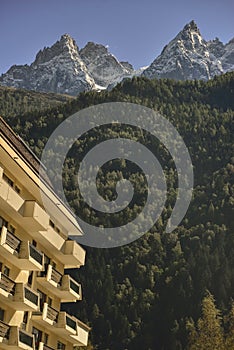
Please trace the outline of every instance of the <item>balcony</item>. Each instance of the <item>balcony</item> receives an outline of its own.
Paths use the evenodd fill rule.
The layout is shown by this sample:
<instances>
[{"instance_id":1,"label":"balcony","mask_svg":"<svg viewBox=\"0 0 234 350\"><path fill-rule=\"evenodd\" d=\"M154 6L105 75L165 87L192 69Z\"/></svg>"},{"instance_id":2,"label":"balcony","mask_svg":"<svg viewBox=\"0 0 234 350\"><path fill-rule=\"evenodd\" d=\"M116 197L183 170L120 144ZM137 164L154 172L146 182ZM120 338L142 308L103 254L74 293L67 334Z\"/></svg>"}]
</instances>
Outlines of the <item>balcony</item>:
<instances>
[{"instance_id":1,"label":"balcony","mask_svg":"<svg viewBox=\"0 0 234 350\"><path fill-rule=\"evenodd\" d=\"M3 225L0 229L0 245L5 247L11 254L17 255L19 251L21 242L21 240L15 236L15 235L8 231L6 227L4 226Z\"/></svg>"},{"instance_id":2,"label":"balcony","mask_svg":"<svg viewBox=\"0 0 234 350\"><path fill-rule=\"evenodd\" d=\"M0 322L0 348L8 350L8 349L33 350L35 349L34 336L31 334L23 330L16 326L10 326L1 321Z\"/></svg>"},{"instance_id":3,"label":"balcony","mask_svg":"<svg viewBox=\"0 0 234 350\"><path fill-rule=\"evenodd\" d=\"M90 329L89 327L79 320L73 316L71 316L65 312L60 312L58 318L57 329L58 327L60 336L67 340L69 342L74 344L72 345L81 346L87 346L88 340L88 336Z\"/></svg>"},{"instance_id":4,"label":"balcony","mask_svg":"<svg viewBox=\"0 0 234 350\"><path fill-rule=\"evenodd\" d=\"M57 297L61 299L61 302L71 302L82 299L82 296L81 285L73 279L68 275L63 275L50 265L48 265L46 272L42 272L40 277L37 277L37 282L41 285L46 289L56 295Z\"/></svg>"},{"instance_id":5,"label":"balcony","mask_svg":"<svg viewBox=\"0 0 234 350\"><path fill-rule=\"evenodd\" d=\"M0 272L0 300L8 305L13 309L19 311L37 311L39 308L39 294L27 286L22 283L16 283L7 276Z\"/></svg>"},{"instance_id":6,"label":"balcony","mask_svg":"<svg viewBox=\"0 0 234 350\"><path fill-rule=\"evenodd\" d=\"M9 301L12 301L14 296L16 283L7 276L4 274L0 272L0 299L2 302L6 302L9 303Z\"/></svg>"},{"instance_id":7,"label":"balcony","mask_svg":"<svg viewBox=\"0 0 234 350\"><path fill-rule=\"evenodd\" d=\"M24 204L24 200L18 192L8 183L4 180L2 171L1 173L0 171L0 203L1 207L4 211L8 212L9 215L14 215L14 214L19 212Z\"/></svg>"},{"instance_id":8,"label":"balcony","mask_svg":"<svg viewBox=\"0 0 234 350\"><path fill-rule=\"evenodd\" d=\"M22 241L21 244L20 248L19 255L20 268L32 271L41 271L43 267L44 261L44 256L42 252L41 252L34 246L28 241Z\"/></svg>"},{"instance_id":9,"label":"balcony","mask_svg":"<svg viewBox=\"0 0 234 350\"><path fill-rule=\"evenodd\" d=\"M59 313L59 312L50 306L46 303L44 303L43 306L42 310L39 312L34 312L32 315L32 320L36 323L43 327L45 327L48 329L54 330L55 326L56 326Z\"/></svg>"},{"instance_id":10,"label":"balcony","mask_svg":"<svg viewBox=\"0 0 234 350\"><path fill-rule=\"evenodd\" d=\"M10 326L5 323L1 321L0 322L0 344L3 343L7 343L9 338L9 334Z\"/></svg>"},{"instance_id":11,"label":"balcony","mask_svg":"<svg viewBox=\"0 0 234 350\"><path fill-rule=\"evenodd\" d=\"M15 288L14 298L11 307L16 310L21 311L38 311L39 309L39 303L40 299L39 294L30 288L22 283L16 283Z\"/></svg>"},{"instance_id":12,"label":"balcony","mask_svg":"<svg viewBox=\"0 0 234 350\"><path fill-rule=\"evenodd\" d=\"M73 316L71 316L65 312L60 312L50 307L47 303L43 303L43 311L36 313L34 312L32 315L32 321L49 330L56 335L74 345L87 346L88 340L88 336L90 329L89 327L77 319ZM51 350L50 348L43 350Z\"/></svg>"},{"instance_id":13,"label":"balcony","mask_svg":"<svg viewBox=\"0 0 234 350\"><path fill-rule=\"evenodd\" d=\"M78 268L83 265L85 264L85 251L76 241L70 240L66 240L61 250L63 254L59 257L61 262L64 264L65 268Z\"/></svg>"},{"instance_id":14,"label":"balcony","mask_svg":"<svg viewBox=\"0 0 234 350\"><path fill-rule=\"evenodd\" d=\"M8 231L6 227L0 227L0 254L14 265L23 270L38 271L42 270L43 264L43 258L44 258L43 254L38 250L28 241L22 241L17 237L13 234Z\"/></svg>"},{"instance_id":15,"label":"balcony","mask_svg":"<svg viewBox=\"0 0 234 350\"><path fill-rule=\"evenodd\" d=\"M21 241L21 240L17 238L14 234L10 233L5 226L1 226L3 227L0 227L0 255L4 257L5 259L10 261L13 264L18 267L19 265L19 257L18 259L20 249Z\"/></svg>"},{"instance_id":16,"label":"balcony","mask_svg":"<svg viewBox=\"0 0 234 350\"><path fill-rule=\"evenodd\" d=\"M13 348L12 347L19 349L26 350L36 349L35 348L34 336L31 334L15 326L11 326L10 328L8 344L9 348Z\"/></svg>"},{"instance_id":17,"label":"balcony","mask_svg":"<svg viewBox=\"0 0 234 350\"><path fill-rule=\"evenodd\" d=\"M32 232L37 231L45 231L48 229L49 223L49 216L46 212L36 201L32 200L26 200L24 203L24 208L23 206L22 212L24 227L28 230Z\"/></svg>"}]
</instances>

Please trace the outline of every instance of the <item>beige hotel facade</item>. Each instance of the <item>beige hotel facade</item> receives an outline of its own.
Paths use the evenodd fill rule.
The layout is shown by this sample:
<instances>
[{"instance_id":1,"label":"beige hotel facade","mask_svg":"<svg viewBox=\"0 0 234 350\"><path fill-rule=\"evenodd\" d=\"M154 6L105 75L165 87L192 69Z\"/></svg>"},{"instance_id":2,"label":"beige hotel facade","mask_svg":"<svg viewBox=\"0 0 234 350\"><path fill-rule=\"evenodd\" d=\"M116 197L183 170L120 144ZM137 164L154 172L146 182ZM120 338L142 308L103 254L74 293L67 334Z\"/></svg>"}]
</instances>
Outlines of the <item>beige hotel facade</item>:
<instances>
[{"instance_id":1,"label":"beige hotel facade","mask_svg":"<svg viewBox=\"0 0 234 350\"><path fill-rule=\"evenodd\" d=\"M68 238L69 234L80 235L81 231L74 216L54 192L47 179L39 180L39 172L40 162L21 139L11 129L0 117L0 349L45 350L71 350L75 346L86 346L88 341L89 327L75 317L61 310L61 302L79 302L82 298L81 284L64 271L69 268L80 268L85 262L85 250L76 242ZM51 212L45 211L41 198L40 191L46 196L50 204Z\"/></svg>"}]
</instances>

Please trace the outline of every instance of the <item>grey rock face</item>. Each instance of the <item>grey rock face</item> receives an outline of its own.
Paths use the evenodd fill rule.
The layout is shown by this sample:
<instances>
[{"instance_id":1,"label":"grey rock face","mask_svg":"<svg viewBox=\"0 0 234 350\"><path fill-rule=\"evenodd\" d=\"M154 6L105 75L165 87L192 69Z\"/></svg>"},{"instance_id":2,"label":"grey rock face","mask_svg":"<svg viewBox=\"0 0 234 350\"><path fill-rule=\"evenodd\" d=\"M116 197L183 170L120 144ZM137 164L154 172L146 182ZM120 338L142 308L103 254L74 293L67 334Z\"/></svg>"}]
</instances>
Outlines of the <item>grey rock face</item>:
<instances>
[{"instance_id":1,"label":"grey rock face","mask_svg":"<svg viewBox=\"0 0 234 350\"><path fill-rule=\"evenodd\" d=\"M37 91L63 93L75 95L82 91L92 89L95 87L95 83L93 79L90 75L84 63L80 57L78 48L74 40L69 35L65 34L51 47L45 48L41 51L39 51L34 62L29 66L12 66L8 71L0 77L0 84L13 87L30 89Z\"/></svg>"},{"instance_id":2,"label":"grey rock face","mask_svg":"<svg viewBox=\"0 0 234 350\"><path fill-rule=\"evenodd\" d=\"M228 42L225 46L224 49L224 53L220 59L221 61L221 63L225 72L233 71L234 69L234 38Z\"/></svg>"},{"instance_id":3,"label":"grey rock face","mask_svg":"<svg viewBox=\"0 0 234 350\"><path fill-rule=\"evenodd\" d=\"M88 42L86 46L80 51L80 55L87 67L96 84L101 86L106 87L110 84L116 83L121 80L125 77L130 76L133 71L132 66L127 62L120 63L108 50L105 46L91 42Z\"/></svg>"},{"instance_id":4,"label":"grey rock face","mask_svg":"<svg viewBox=\"0 0 234 350\"><path fill-rule=\"evenodd\" d=\"M209 53L214 55L217 58L221 57L224 53L224 50L225 46L218 38L214 38L216 39L207 42L207 47L209 51Z\"/></svg>"},{"instance_id":5,"label":"grey rock face","mask_svg":"<svg viewBox=\"0 0 234 350\"><path fill-rule=\"evenodd\" d=\"M205 41L202 37L200 32L195 22L191 21L178 34L169 44L165 46L160 55L147 67L134 70L131 64L127 62L121 62L109 52L107 47L89 41L84 48L80 50L75 41L67 34L62 35L59 41L50 47L45 48L37 53L35 60L31 65L14 65L4 74L0 78L0 85L45 92L66 93L64 94L76 95L81 92L95 89L99 90L107 88L110 89L125 78L142 75L151 78L170 78L178 80L197 79L207 80L217 75L234 70L234 39L225 45L217 38L210 41Z\"/></svg>"},{"instance_id":6,"label":"grey rock face","mask_svg":"<svg viewBox=\"0 0 234 350\"><path fill-rule=\"evenodd\" d=\"M215 76L230 70L233 70L234 63L233 54L233 43L229 42L226 46L218 39L213 40L208 42L203 39L199 30L195 22L193 20L185 26L181 32L164 48L162 52L143 73L143 75L149 78L170 78L178 80L197 79L207 80Z\"/></svg>"}]
</instances>

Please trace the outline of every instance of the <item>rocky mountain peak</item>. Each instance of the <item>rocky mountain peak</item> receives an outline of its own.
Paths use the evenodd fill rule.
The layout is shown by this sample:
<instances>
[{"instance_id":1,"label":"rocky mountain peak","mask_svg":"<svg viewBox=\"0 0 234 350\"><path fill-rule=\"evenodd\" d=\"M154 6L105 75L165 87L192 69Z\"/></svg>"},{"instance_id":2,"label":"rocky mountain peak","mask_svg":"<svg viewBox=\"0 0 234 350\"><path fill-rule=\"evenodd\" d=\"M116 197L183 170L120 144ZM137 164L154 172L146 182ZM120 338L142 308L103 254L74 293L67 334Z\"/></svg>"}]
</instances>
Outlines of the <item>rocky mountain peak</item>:
<instances>
[{"instance_id":1,"label":"rocky mountain peak","mask_svg":"<svg viewBox=\"0 0 234 350\"><path fill-rule=\"evenodd\" d=\"M199 28L198 28L196 23L192 20L191 22L185 25L185 26L174 39L174 43L177 42L178 47L182 49L182 45L184 49L196 51L197 50L202 50L204 46L204 41L201 35Z\"/></svg>"},{"instance_id":2,"label":"rocky mountain peak","mask_svg":"<svg viewBox=\"0 0 234 350\"><path fill-rule=\"evenodd\" d=\"M108 55L109 53L107 47L101 44L99 44L92 42L88 42L83 49L81 49L80 53L81 57L94 56L98 53L98 54L103 55Z\"/></svg>"},{"instance_id":3,"label":"rocky mountain peak","mask_svg":"<svg viewBox=\"0 0 234 350\"><path fill-rule=\"evenodd\" d=\"M107 88L111 88L125 78L135 76L143 75L149 78L170 78L178 80L193 79L200 79L207 80L222 73L234 70L234 38L225 45L217 38L209 41L204 40L196 23L192 20L166 45L159 56L148 66L136 70L127 62L118 60L109 50L107 46L89 41L80 51L75 41L69 34L63 34L60 39L50 47L45 47L37 53L35 60L31 65L14 65L4 74L0 75L0 85L15 87L38 91L62 93L76 95L82 91L87 91L93 89L101 90Z\"/></svg>"},{"instance_id":4,"label":"rocky mountain peak","mask_svg":"<svg viewBox=\"0 0 234 350\"><path fill-rule=\"evenodd\" d=\"M65 34L61 36L61 38L57 42L50 47L46 47L42 50L39 51L34 62L32 63L35 65L45 63L51 60L51 59L60 55L78 55L79 50L77 45L75 41L70 35L66 34Z\"/></svg>"},{"instance_id":5,"label":"rocky mountain peak","mask_svg":"<svg viewBox=\"0 0 234 350\"><path fill-rule=\"evenodd\" d=\"M200 35L201 35L200 32L200 31L197 25L194 20L191 20L190 22L185 25L182 31L185 32L185 31L196 32Z\"/></svg>"},{"instance_id":6,"label":"rocky mountain peak","mask_svg":"<svg viewBox=\"0 0 234 350\"><path fill-rule=\"evenodd\" d=\"M63 34L58 42L57 42L61 49L66 51L66 50L70 51L74 51L78 53L79 51L78 45L77 44L75 40L68 34Z\"/></svg>"},{"instance_id":7,"label":"rocky mountain peak","mask_svg":"<svg viewBox=\"0 0 234 350\"><path fill-rule=\"evenodd\" d=\"M142 74L150 78L158 78L162 77L180 80L193 79L200 79L207 80L216 75L223 73L223 68L220 60L216 59L222 55L225 47L218 39L207 43L203 38L198 27L194 21L192 21L186 25L170 43L166 46L162 52Z\"/></svg>"},{"instance_id":8,"label":"rocky mountain peak","mask_svg":"<svg viewBox=\"0 0 234 350\"><path fill-rule=\"evenodd\" d=\"M69 42L75 43L75 41L68 33L64 33L66 34L61 35L59 42L64 42L71 43Z\"/></svg>"},{"instance_id":9,"label":"rocky mountain peak","mask_svg":"<svg viewBox=\"0 0 234 350\"><path fill-rule=\"evenodd\" d=\"M121 64L114 55L111 54L106 46L98 44L92 42L88 42L84 48L80 50L80 56L87 67L93 78L98 85L103 87L107 87L111 84L116 83L121 80L125 77L129 76L132 72L131 67L126 64Z\"/></svg>"},{"instance_id":10,"label":"rocky mountain peak","mask_svg":"<svg viewBox=\"0 0 234 350\"><path fill-rule=\"evenodd\" d=\"M3 74L0 78L0 84L20 88L24 88L37 91L63 93L75 95L82 91L86 91L95 88L95 83L93 79L90 75L84 63L80 57L78 47L74 39L69 34L64 34L57 42L50 47L46 47L37 53L35 61L29 66L14 66L9 69L7 73Z\"/></svg>"}]
</instances>

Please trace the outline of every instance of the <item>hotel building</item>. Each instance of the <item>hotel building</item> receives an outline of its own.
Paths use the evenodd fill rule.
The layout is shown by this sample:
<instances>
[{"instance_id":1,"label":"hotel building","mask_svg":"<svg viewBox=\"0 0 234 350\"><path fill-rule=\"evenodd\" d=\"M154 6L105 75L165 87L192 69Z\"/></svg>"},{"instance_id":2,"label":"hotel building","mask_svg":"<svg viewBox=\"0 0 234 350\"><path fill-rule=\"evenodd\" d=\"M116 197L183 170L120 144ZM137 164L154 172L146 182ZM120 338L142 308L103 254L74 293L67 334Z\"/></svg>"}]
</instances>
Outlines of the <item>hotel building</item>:
<instances>
[{"instance_id":1,"label":"hotel building","mask_svg":"<svg viewBox=\"0 0 234 350\"><path fill-rule=\"evenodd\" d=\"M82 298L82 292L81 285L68 274L64 269L77 268L85 264L85 251L77 242L67 238L71 234L81 235L81 230L74 216L54 192L47 178L39 179L39 172L40 162L21 139L12 130L0 117L0 349L48 350L52 349L71 350L75 346L87 346L89 327L75 317L61 310L61 302L79 302ZM40 192L41 190L50 203L50 212L44 210Z\"/></svg>"}]
</instances>

